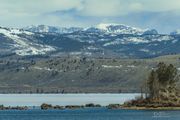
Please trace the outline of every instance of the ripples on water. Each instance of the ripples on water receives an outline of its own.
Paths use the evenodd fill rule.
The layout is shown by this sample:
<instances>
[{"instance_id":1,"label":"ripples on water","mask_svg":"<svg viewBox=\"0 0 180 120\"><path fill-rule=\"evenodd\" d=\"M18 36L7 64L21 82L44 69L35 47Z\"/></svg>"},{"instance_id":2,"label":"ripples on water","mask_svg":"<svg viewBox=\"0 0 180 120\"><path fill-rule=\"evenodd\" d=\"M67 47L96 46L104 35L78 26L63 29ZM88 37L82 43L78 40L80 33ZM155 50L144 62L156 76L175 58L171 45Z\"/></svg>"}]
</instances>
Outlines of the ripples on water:
<instances>
[{"instance_id":1,"label":"ripples on water","mask_svg":"<svg viewBox=\"0 0 180 120\"><path fill-rule=\"evenodd\" d=\"M18 111L0 111L0 120L180 120L180 111L156 111L130 110L110 110L103 108L94 108L93 109L89 109L69 110L56 110L44 111L38 110Z\"/></svg>"}]
</instances>

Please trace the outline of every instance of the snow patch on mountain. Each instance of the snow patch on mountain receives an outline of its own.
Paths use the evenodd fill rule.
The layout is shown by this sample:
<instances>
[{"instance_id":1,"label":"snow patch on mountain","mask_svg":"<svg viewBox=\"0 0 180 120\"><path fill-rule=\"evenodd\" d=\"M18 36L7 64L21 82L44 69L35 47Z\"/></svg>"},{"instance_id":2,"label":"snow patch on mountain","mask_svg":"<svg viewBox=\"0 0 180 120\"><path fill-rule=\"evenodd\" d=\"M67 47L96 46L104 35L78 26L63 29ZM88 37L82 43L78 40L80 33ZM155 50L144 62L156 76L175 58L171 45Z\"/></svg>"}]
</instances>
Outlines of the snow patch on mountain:
<instances>
[{"instance_id":1,"label":"snow patch on mountain","mask_svg":"<svg viewBox=\"0 0 180 120\"><path fill-rule=\"evenodd\" d=\"M8 35L15 35L24 34L29 35L33 35L34 33L27 31L22 30L22 29L8 28L4 28L0 27L0 33Z\"/></svg>"},{"instance_id":2,"label":"snow patch on mountain","mask_svg":"<svg viewBox=\"0 0 180 120\"><path fill-rule=\"evenodd\" d=\"M35 43L31 43L33 42L27 40L26 38L22 38L17 35L22 34L32 35L33 33L26 31L15 29L0 28L0 34L2 34L6 37L14 42L15 43L8 46L14 47L13 48L15 53L22 56L29 55L33 55L46 54L46 53L51 51L55 51L55 48L52 47L47 45L43 45Z\"/></svg>"},{"instance_id":3,"label":"snow patch on mountain","mask_svg":"<svg viewBox=\"0 0 180 120\"><path fill-rule=\"evenodd\" d=\"M117 66L107 65L102 65L103 68L122 68L124 66L121 65Z\"/></svg>"},{"instance_id":4,"label":"snow patch on mountain","mask_svg":"<svg viewBox=\"0 0 180 120\"><path fill-rule=\"evenodd\" d=\"M103 23L101 23L97 25L96 28L104 30L107 30L109 26L118 26L120 24L111 23L107 24Z\"/></svg>"},{"instance_id":5,"label":"snow patch on mountain","mask_svg":"<svg viewBox=\"0 0 180 120\"><path fill-rule=\"evenodd\" d=\"M148 49L143 48L139 50L139 51L147 53L151 51Z\"/></svg>"},{"instance_id":6,"label":"snow patch on mountain","mask_svg":"<svg viewBox=\"0 0 180 120\"><path fill-rule=\"evenodd\" d=\"M173 37L168 35L164 35L162 36L158 35L158 36L153 37L152 36L151 41L159 41L157 42L166 41L170 41L174 39Z\"/></svg>"},{"instance_id":7,"label":"snow patch on mountain","mask_svg":"<svg viewBox=\"0 0 180 120\"><path fill-rule=\"evenodd\" d=\"M118 38L113 41L107 42L103 45L104 47L112 45L126 44L136 44L149 43L150 41L141 37L128 37L124 38L121 38L123 39Z\"/></svg>"},{"instance_id":8,"label":"snow patch on mountain","mask_svg":"<svg viewBox=\"0 0 180 120\"><path fill-rule=\"evenodd\" d=\"M139 44L140 43L147 43L151 42L147 40L140 37L127 37L129 38L125 38L124 41L124 42L129 43Z\"/></svg>"},{"instance_id":9,"label":"snow patch on mountain","mask_svg":"<svg viewBox=\"0 0 180 120\"><path fill-rule=\"evenodd\" d=\"M71 33L76 32L82 30L83 30L83 28L77 27L72 27L68 28L64 27L58 27L52 26L40 25L36 26L32 25L33 26L29 26L22 29L32 32L43 33L57 33L61 34L66 33Z\"/></svg>"}]
</instances>

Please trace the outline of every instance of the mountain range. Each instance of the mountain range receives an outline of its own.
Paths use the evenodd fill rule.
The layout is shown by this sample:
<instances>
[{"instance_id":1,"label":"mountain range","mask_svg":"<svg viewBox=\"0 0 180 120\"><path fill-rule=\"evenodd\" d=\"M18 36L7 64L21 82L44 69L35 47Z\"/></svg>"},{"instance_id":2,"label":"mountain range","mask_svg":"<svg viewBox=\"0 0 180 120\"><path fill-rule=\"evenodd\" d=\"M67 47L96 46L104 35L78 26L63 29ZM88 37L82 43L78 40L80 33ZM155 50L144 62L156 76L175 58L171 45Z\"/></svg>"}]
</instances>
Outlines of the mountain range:
<instances>
[{"instance_id":1,"label":"mountain range","mask_svg":"<svg viewBox=\"0 0 180 120\"><path fill-rule=\"evenodd\" d=\"M10 28L0 27L0 85L0 93L69 93L114 93L125 92L137 93L141 91L142 83L144 83L150 71L155 68L159 62L164 62L168 64L172 64L176 66L179 74L180 70L180 55L166 55L169 54L176 54L180 53L180 32L177 30L169 34L160 34L154 29L142 29L119 24L100 24L96 26L85 28L75 27L67 28L42 25L25 27L20 29L16 28ZM118 59L120 58L132 58L130 59ZM153 58L151 59L144 59L146 58Z\"/></svg>"},{"instance_id":2,"label":"mountain range","mask_svg":"<svg viewBox=\"0 0 180 120\"><path fill-rule=\"evenodd\" d=\"M92 57L109 57L132 58L146 58L155 57L163 55L174 54L180 53L180 36L178 30L175 31L169 34L162 34L158 33L156 29L142 29L120 24L105 24L103 23L96 26L86 28L74 27L67 28L65 27L58 27L42 25L25 27L20 29L16 28L10 28L0 27L0 41L1 39L0 49L1 51L0 56L12 55L27 56L31 56L42 55L49 56L72 55L80 55Z\"/></svg>"}]
</instances>

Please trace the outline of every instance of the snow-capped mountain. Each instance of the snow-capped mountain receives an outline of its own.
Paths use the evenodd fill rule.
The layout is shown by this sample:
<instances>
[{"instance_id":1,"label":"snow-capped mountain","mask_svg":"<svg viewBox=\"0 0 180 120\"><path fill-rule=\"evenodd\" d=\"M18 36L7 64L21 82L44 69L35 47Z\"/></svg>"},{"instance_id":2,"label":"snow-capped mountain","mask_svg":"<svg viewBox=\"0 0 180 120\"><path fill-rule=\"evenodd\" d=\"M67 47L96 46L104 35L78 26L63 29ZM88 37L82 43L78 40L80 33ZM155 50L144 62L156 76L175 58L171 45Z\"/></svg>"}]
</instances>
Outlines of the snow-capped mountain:
<instances>
[{"instance_id":1,"label":"snow-capped mountain","mask_svg":"<svg viewBox=\"0 0 180 120\"><path fill-rule=\"evenodd\" d=\"M34 34L34 33L22 30L23 29L19 29L5 28L0 27L0 35L1 45L0 47L3 48L4 51L8 51L16 53L18 55L23 55L21 56L30 55L34 55L45 54L47 53L55 50L56 49L50 46L37 43L34 42L29 39L26 38L29 36L33 36Z\"/></svg>"},{"instance_id":2,"label":"snow-capped mountain","mask_svg":"<svg viewBox=\"0 0 180 120\"><path fill-rule=\"evenodd\" d=\"M144 30L139 28L131 27L126 25L120 24L106 24L103 23L99 24L93 27L83 28L77 27L73 27L67 28L63 27L47 26L45 25L31 26L23 28L23 29L31 32L46 33L58 33L62 34L67 33L71 33L80 31L91 32L101 32L107 34L105 33L110 34L134 34L138 35L149 34L158 34L158 32L154 29L146 29Z\"/></svg>"},{"instance_id":3,"label":"snow-capped mountain","mask_svg":"<svg viewBox=\"0 0 180 120\"><path fill-rule=\"evenodd\" d=\"M18 55L24 56L29 55L60 55L64 54L75 55L98 56L104 56L109 57L113 56L118 57L129 57L138 58L153 57L157 56L170 54L175 53L180 53L180 36L176 35L166 35L158 34L156 30L150 29L145 30L128 26L116 24L101 24L94 27L84 28L77 28L73 27L69 28L53 27L43 25L27 27L22 29L0 28L0 51L1 49L0 57L3 53L3 55L14 53Z\"/></svg>"},{"instance_id":4,"label":"snow-capped mountain","mask_svg":"<svg viewBox=\"0 0 180 120\"><path fill-rule=\"evenodd\" d=\"M44 33L61 33L59 34L68 33L72 33L78 31L83 30L83 28L77 27L72 27L68 28L62 27L48 26L44 25L32 26L34 25L30 26L23 28L23 29L31 32Z\"/></svg>"},{"instance_id":5,"label":"snow-capped mountain","mask_svg":"<svg viewBox=\"0 0 180 120\"><path fill-rule=\"evenodd\" d=\"M103 23L98 25L94 28L96 28L100 30L104 31L108 33L117 34L134 34L138 35L149 34L158 34L158 32L154 29L146 29L144 30L139 28L131 27L126 25L120 24L105 24Z\"/></svg>"}]
</instances>

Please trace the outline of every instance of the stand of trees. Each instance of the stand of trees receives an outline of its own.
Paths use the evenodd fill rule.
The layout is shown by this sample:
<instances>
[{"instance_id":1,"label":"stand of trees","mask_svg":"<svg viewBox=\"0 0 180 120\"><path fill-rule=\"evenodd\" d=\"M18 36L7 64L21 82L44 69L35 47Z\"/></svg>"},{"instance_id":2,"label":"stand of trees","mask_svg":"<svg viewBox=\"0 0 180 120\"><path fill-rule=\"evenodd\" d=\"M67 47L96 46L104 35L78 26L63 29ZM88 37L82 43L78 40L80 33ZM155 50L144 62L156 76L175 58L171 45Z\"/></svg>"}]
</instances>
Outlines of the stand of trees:
<instances>
[{"instance_id":1,"label":"stand of trees","mask_svg":"<svg viewBox=\"0 0 180 120\"><path fill-rule=\"evenodd\" d=\"M178 70L172 64L168 65L166 65L166 64L162 62L157 65L157 68L152 70L149 76L147 84L149 89L149 99L153 101L171 101L178 102L178 92L176 87L176 83L177 83L179 79Z\"/></svg>"}]
</instances>

